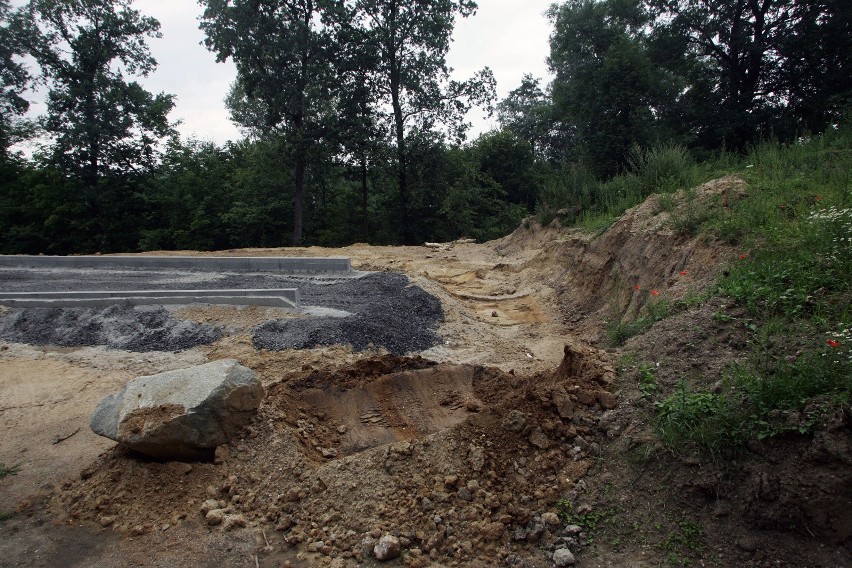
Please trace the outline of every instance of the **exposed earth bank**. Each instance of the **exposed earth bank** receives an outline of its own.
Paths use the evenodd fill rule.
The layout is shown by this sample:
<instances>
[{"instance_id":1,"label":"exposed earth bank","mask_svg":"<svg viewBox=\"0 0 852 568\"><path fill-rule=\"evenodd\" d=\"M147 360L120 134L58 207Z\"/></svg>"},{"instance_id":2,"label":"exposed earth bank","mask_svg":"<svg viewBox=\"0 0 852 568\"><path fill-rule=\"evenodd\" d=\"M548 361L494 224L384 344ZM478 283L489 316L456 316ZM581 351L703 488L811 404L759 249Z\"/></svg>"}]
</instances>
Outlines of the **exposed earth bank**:
<instances>
[{"instance_id":1,"label":"exposed earth bank","mask_svg":"<svg viewBox=\"0 0 852 568\"><path fill-rule=\"evenodd\" d=\"M169 310L170 317L222 330L219 337L184 350L137 353L100 346L64 347L7 342L0 345L0 462L16 471L0 479L0 566L348 566L377 564L376 554L393 566L548 566L559 565L596 566L741 566L838 567L852 564L852 441L849 412L831 417L817 436L792 436L752 445L734 462L721 463L698 456L673 455L661 446L648 422L651 410L640 388L643 369L653 368L661 389L673 390L682 378L710 389L727 366L748 356L746 339L735 318L713 317L730 308L723 299L697 300L738 252L676 230L688 207L723 207L749 190L739 178L725 178L698 188L685 204L663 208L655 195L599 235L529 223L505 239L483 244L450 244L439 247L370 247L218 251L220 255L350 256L358 270L405 274L416 287L439 301L443 316L430 345L409 347L404 358L378 346L322 345L306 348L257 342L259 328L278 336L267 322L283 320L277 309L192 306ZM233 357L259 374L268 394L253 422L230 444L219 449L215 463L159 463L128 454L88 430L88 420L98 401L133 377ZM659 296L678 308L619 350L604 348L607 322L627 321Z\"/></svg>"}]
</instances>

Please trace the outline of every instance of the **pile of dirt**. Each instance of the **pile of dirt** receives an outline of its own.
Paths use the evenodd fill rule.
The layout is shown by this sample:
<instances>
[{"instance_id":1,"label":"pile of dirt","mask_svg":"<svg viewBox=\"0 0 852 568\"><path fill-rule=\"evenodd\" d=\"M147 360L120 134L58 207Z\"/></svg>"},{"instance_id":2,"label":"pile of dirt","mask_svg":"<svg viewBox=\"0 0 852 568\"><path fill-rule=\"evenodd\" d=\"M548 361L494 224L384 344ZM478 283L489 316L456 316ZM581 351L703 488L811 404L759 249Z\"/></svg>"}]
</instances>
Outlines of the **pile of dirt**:
<instances>
[{"instance_id":1,"label":"pile of dirt","mask_svg":"<svg viewBox=\"0 0 852 568\"><path fill-rule=\"evenodd\" d=\"M538 272L542 280L555 291L563 323L580 336L591 341L601 340L604 322L634 318L648 301L672 301L703 292L715 282L718 272L736 253L720 244L692 234L690 224L700 221L711 208L725 208L747 195L747 183L737 176L728 176L673 195L652 195L641 204L629 210L602 233L593 235L556 226L543 229L530 221L510 235L494 243L496 250L509 254L532 247L539 250L537 255L519 265L504 265L497 268L514 272L523 271Z\"/></svg>"},{"instance_id":2,"label":"pile of dirt","mask_svg":"<svg viewBox=\"0 0 852 568\"><path fill-rule=\"evenodd\" d=\"M274 557L297 548L309 558L367 558L378 538L388 533L400 539L409 565L425 565L433 561L469 563L475 558L492 565L521 554L546 562L553 549L578 545L586 536L563 524L557 515L557 501L575 486L594 464L605 437L598 426L603 414L617 404L611 391L616 373L605 352L570 345L558 370L527 377L479 366L447 364L390 356L365 359L352 366L321 372L310 369L294 372L267 386L268 394L256 418L239 439L217 451L218 464L155 463L114 449L104 455L76 481L65 483L54 504L66 512L70 523L86 520L136 535L175 525L208 526L210 531L226 531L245 525L261 530L270 545L262 556Z\"/></svg>"}]
</instances>

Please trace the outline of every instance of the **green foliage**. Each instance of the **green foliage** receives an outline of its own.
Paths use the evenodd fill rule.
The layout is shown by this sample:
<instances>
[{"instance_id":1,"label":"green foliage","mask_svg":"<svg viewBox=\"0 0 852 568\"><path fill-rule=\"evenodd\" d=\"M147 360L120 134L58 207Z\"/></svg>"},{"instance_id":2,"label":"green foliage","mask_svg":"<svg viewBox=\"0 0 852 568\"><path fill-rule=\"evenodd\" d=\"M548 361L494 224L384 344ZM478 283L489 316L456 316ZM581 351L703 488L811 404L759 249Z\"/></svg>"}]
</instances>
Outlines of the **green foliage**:
<instances>
[{"instance_id":1,"label":"green foliage","mask_svg":"<svg viewBox=\"0 0 852 568\"><path fill-rule=\"evenodd\" d=\"M671 303L667 300L661 300L656 298L646 302L644 308L636 318L626 320L622 317L614 317L612 321L607 322L606 328L606 332L612 346L622 346L628 339L645 331L652 326L655 322L660 321L668 317L671 311Z\"/></svg>"},{"instance_id":2,"label":"green foliage","mask_svg":"<svg viewBox=\"0 0 852 568\"><path fill-rule=\"evenodd\" d=\"M652 398L660 389L653 367L646 365L640 365L639 370L639 379L638 388L641 393L643 398Z\"/></svg>"},{"instance_id":3,"label":"green foliage","mask_svg":"<svg viewBox=\"0 0 852 568\"><path fill-rule=\"evenodd\" d=\"M600 524L613 517L613 512L605 508L597 508L586 512L580 513L575 510L573 504L570 500L563 498L556 503L557 514L563 523L577 525L590 532L596 530Z\"/></svg>"},{"instance_id":4,"label":"green foliage","mask_svg":"<svg viewBox=\"0 0 852 568\"><path fill-rule=\"evenodd\" d=\"M0 479L7 477L5 476L16 475L20 470L20 465L7 466L2 462L0 462Z\"/></svg>"},{"instance_id":5,"label":"green foliage","mask_svg":"<svg viewBox=\"0 0 852 568\"><path fill-rule=\"evenodd\" d=\"M26 136L28 128L23 116L29 108L29 102L24 96L27 88L31 85L32 79L28 70L21 60L26 51L19 36L22 22L19 15L13 11L8 0L0 0L0 160L6 160L9 147Z\"/></svg>"},{"instance_id":6,"label":"green foliage","mask_svg":"<svg viewBox=\"0 0 852 568\"><path fill-rule=\"evenodd\" d=\"M108 223L109 217L126 211L121 204L115 205L111 200L126 202L128 196L114 187L128 178L154 166L158 141L172 132L167 117L174 105L173 96L164 94L152 95L136 82L127 82L124 73L145 77L157 67L144 39L160 37L158 20L142 15L131 6L130 0L72 0L60 2L53 0L34 0L30 3L28 28L23 35L28 53L35 59L48 83L47 114L43 119L44 128L53 138L48 159L64 173L81 182L88 208L106 210L97 222Z\"/></svg>"},{"instance_id":7,"label":"green foliage","mask_svg":"<svg viewBox=\"0 0 852 568\"><path fill-rule=\"evenodd\" d=\"M670 448L679 449L695 447L714 456L742 444L749 436L749 424L739 411L736 403L724 395L707 392L689 392L687 385L682 380L674 393L655 404L656 413L654 426L663 443Z\"/></svg>"}]
</instances>

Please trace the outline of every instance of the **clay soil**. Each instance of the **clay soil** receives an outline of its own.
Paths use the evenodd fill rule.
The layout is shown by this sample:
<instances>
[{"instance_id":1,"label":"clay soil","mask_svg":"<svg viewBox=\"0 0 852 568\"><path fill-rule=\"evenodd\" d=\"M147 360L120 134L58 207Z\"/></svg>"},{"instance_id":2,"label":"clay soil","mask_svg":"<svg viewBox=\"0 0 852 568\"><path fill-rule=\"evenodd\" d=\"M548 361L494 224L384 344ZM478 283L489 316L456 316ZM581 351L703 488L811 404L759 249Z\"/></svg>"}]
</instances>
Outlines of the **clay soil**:
<instances>
[{"instance_id":1,"label":"clay soil","mask_svg":"<svg viewBox=\"0 0 852 568\"><path fill-rule=\"evenodd\" d=\"M370 554L377 539L389 533L400 540L403 554L386 564L417 566L551 566L554 549L570 548L579 566L742 566L831 567L852 565L852 448L849 413L840 413L817 435L789 437L751 445L733 461L672 453L661 446L648 420L652 409L638 388L642 364L653 367L662 389L670 392L681 379L710 389L729 365L748 356L746 337L734 318L714 318L714 313L734 309L721 298L693 302L737 254L713 242L676 233L671 217L653 196L598 236L530 222L502 240L481 244L450 244L440 247L378 247L355 245L340 249L258 249L216 252L236 255L349 256L358 270L400 272L441 301L445 316L438 330L443 344L405 357L338 346L276 352L254 349L251 330L278 315L275 309L191 306L172 310L177 318L223 326L227 333L215 343L178 352L134 353L100 347L72 348L0 344L0 462L15 471L0 478L0 566L371 566L379 563ZM254 421L210 463L161 463L132 455L90 431L87 423L96 403L134 377L224 358L234 358L260 374L267 395ZM618 350L607 346L606 323L632 317L648 302L651 288L680 308ZM689 206L721 207L749 190L741 180L727 178L699 187ZM211 508L222 512L220 519L207 521Z\"/></svg>"}]
</instances>

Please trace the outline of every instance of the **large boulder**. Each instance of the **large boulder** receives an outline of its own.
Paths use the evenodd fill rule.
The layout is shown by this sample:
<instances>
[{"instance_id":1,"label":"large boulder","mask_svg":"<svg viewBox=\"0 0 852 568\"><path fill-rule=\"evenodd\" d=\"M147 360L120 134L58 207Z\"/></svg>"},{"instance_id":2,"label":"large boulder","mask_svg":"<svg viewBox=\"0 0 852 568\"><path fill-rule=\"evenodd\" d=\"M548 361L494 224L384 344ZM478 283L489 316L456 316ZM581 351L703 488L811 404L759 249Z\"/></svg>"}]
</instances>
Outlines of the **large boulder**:
<instances>
[{"instance_id":1,"label":"large boulder","mask_svg":"<svg viewBox=\"0 0 852 568\"><path fill-rule=\"evenodd\" d=\"M232 358L186 369L139 377L129 381L122 391L103 399L92 416L91 427L95 433L114 440L133 450L158 459L211 459L216 446L224 444L250 420L264 396L262 385L253 371L240 365Z\"/></svg>"}]
</instances>

